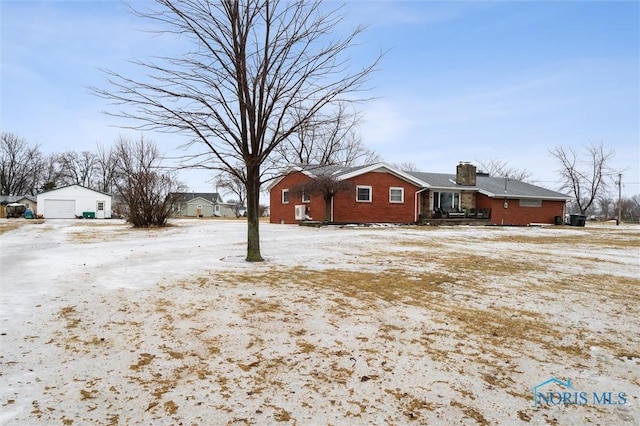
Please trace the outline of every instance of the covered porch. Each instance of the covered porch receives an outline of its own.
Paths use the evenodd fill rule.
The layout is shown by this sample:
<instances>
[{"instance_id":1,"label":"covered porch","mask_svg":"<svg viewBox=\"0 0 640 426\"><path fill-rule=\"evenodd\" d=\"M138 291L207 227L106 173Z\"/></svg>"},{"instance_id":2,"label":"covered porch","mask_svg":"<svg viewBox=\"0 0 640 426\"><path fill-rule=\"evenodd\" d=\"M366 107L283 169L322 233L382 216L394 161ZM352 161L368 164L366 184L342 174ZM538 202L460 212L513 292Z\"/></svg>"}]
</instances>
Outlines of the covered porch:
<instances>
[{"instance_id":1,"label":"covered porch","mask_svg":"<svg viewBox=\"0 0 640 426\"><path fill-rule=\"evenodd\" d=\"M419 193L419 209L418 222L421 223L429 222L434 223L469 223L472 221L481 221L477 223L489 223L491 216L491 208L478 208L476 201L476 197L477 193L474 191L428 188Z\"/></svg>"}]
</instances>

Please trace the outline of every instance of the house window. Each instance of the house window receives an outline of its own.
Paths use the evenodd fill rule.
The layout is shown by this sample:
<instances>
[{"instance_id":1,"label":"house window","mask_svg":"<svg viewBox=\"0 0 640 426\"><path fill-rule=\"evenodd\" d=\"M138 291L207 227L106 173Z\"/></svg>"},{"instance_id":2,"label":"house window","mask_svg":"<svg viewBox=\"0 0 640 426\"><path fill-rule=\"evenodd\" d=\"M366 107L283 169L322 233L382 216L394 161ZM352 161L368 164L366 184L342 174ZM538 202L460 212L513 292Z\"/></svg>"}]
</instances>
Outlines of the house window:
<instances>
[{"instance_id":1,"label":"house window","mask_svg":"<svg viewBox=\"0 0 640 426\"><path fill-rule=\"evenodd\" d=\"M282 204L288 204L289 202L289 190L287 189L283 189L282 192Z\"/></svg>"},{"instance_id":2,"label":"house window","mask_svg":"<svg viewBox=\"0 0 640 426\"><path fill-rule=\"evenodd\" d=\"M99 211L103 211L104 209L104 202L100 201L97 204L97 210Z\"/></svg>"},{"instance_id":3,"label":"house window","mask_svg":"<svg viewBox=\"0 0 640 426\"><path fill-rule=\"evenodd\" d=\"M542 207L542 200L538 199L520 199L519 202L519 206L522 207Z\"/></svg>"},{"instance_id":4,"label":"house window","mask_svg":"<svg viewBox=\"0 0 640 426\"><path fill-rule=\"evenodd\" d=\"M303 192L302 195L302 202L305 203L310 203L311 199L310 195L307 194Z\"/></svg>"},{"instance_id":5,"label":"house window","mask_svg":"<svg viewBox=\"0 0 640 426\"><path fill-rule=\"evenodd\" d=\"M359 202L372 202L372 187L370 186L362 186L358 185L357 187L356 185L356 201Z\"/></svg>"},{"instance_id":6,"label":"house window","mask_svg":"<svg viewBox=\"0 0 640 426\"><path fill-rule=\"evenodd\" d=\"M404 188L400 187L391 187L389 191L389 199L390 203L404 203Z\"/></svg>"},{"instance_id":7,"label":"house window","mask_svg":"<svg viewBox=\"0 0 640 426\"><path fill-rule=\"evenodd\" d=\"M446 209L453 209L460 210L460 193L456 192L433 192L433 198L434 210L439 208Z\"/></svg>"}]
</instances>

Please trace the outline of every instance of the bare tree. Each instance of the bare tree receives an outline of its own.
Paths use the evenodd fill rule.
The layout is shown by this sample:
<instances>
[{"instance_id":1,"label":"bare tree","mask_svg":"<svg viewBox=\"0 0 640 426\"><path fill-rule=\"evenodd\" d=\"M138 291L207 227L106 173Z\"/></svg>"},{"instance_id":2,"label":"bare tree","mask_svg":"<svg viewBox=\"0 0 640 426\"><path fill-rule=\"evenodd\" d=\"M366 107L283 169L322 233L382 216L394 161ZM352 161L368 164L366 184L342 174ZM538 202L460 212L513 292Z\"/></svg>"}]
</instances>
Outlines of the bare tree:
<instances>
[{"instance_id":1,"label":"bare tree","mask_svg":"<svg viewBox=\"0 0 640 426\"><path fill-rule=\"evenodd\" d=\"M622 211L626 211L627 215L625 216L626 220L637 223L640 222L640 194L636 194L629 198L629 203L628 210L624 210L624 206Z\"/></svg>"},{"instance_id":2,"label":"bare tree","mask_svg":"<svg viewBox=\"0 0 640 426\"><path fill-rule=\"evenodd\" d=\"M488 174L493 177L501 177L521 181L528 181L532 175L532 172L526 169L519 169L510 165L505 161L493 158L477 162L481 171Z\"/></svg>"},{"instance_id":3,"label":"bare tree","mask_svg":"<svg viewBox=\"0 0 640 426\"><path fill-rule=\"evenodd\" d=\"M337 10L324 12L319 0L272 1L256 0L156 0L160 10L137 12L139 16L152 20L161 26L159 33L189 38L194 44L193 50L173 57L156 58L152 61L136 61L147 73L147 80L135 80L113 71L104 71L112 89L93 89L94 93L118 104L134 107L110 114L131 119L138 123L131 128L186 133L192 138L191 144L205 149L201 156L194 156L192 166L220 168L242 180L247 190L248 225L246 261L261 261L259 230L259 198L265 165L276 148L310 122L320 111L339 101L354 101L378 61L357 70L350 70L348 52L363 29L358 27L341 39L336 34L337 26L343 21ZM235 161L243 164L243 173L236 173Z\"/></svg>"},{"instance_id":4,"label":"bare tree","mask_svg":"<svg viewBox=\"0 0 640 426\"><path fill-rule=\"evenodd\" d=\"M331 221L331 207L333 198L339 193L346 191L354 190L352 182L337 179L335 176L329 173L319 173L310 179L292 187L289 191L291 195L298 196L304 194L308 196L314 196L321 195L325 203L324 221L328 222Z\"/></svg>"},{"instance_id":5,"label":"bare tree","mask_svg":"<svg viewBox=\"0 0 640 426\"><path fill-rule=\"evenodd\" d=\"M243 179L238 178L238 175L242 175L243 169L241 165L236 166L235 174L224 171L219 174L215 179L216 185L217 188L221 188L233 194L235 198L233 201L227 201L232 204L233 204L234 212L237 217L240 216L240 210L246 206L247 196L247 190Z\"/></svg>"},{"instance_id":6,"label":"bare tree","mask_svg":"<svg viewBox=\"0 0 640 426\"><path fill-rule=\"evenodd\" d=\"M640 194L636 194L629 198L624 197L620 200L621 212L622 220L629 222L636 222L636 223L640 221Z\"/></svg>"},{"instance_id":7,"label":"bare tree","mask_svg":"<svg viewBox=\"0 0 640 426\"><path fill-rule=\"evenodd\" d=\"M603 193L598 196L596 200L598 207L599 213L606 221L614 211L614 201L612 197L609 193Z\"/></svg>"},{"instance_id":8,"label":"bare tree","mask_svg":"<svg viewBox=\"0 0 640 426\"><path fill-rule=\"evenodd\" d=\"M114 189L117 166L117 157L113 148L105 148L104 146L98 145L96 155L95 153L96 176L97 181L96 186L99 191L107 193L111 193Z\"/></svg>"},{"instance_id":9,"label":"bare tree","mask_svg":"<svg viewBox=\"0 0 640 426\"><path fill-rule=\"evenodd\" d=\"M38 188L42 191L48 191L54 189L62 183L62 174L57 154L50 154L43 157L42 166L39 171L39 177Z\"/></svg>"},{"instance_id":10,"label":"bare tree","mask_svg":"<svg viewBox=\"0 0 640 426\"><path fill-rule=\"evenodd\" d=\"M69 185L81 185L88 188L92 188L94 178L97 164L96 157L94 153L87 151L83 151L79 154L74 151L69 151L58 156L58 160L62 176L61 177L64 182Z\"/></svg>"},{"instance_id":11,"label":"bare tree","mask_svg":"<svg viewBox=\"0 0 640 426\"><path fill-rule=\"evenodd\" d=\"M373 151L367 148L357 134L357 128L361 120L361 115L353 110L344 102L340 102L332 113L328 115L322 112L318 113L312 120L308 121L306 125L302 126L283 143L276 148L277 153L282 157L285 163L311 164L318 165L336 165L353 166L380 161L380 157Z\"/></svg>"},{"instance_id":12,"label":"bare tree","mask_svg":"<svg viewBox=\"0 0 640 426\"><path fill-rule=\"evenodd\" d=\"M418 167L415 163L408 161L409 162L396 163L392 164L393 167L402 171L412 171L416 172L420 171Z\"/></svg>"},{"instance_id":13,"label":"bare tree","mask_svg":"<svg viewBox=\"0 0 640 426\"><path fill-rule=\"evenodd\" d=\"M5 195L21 195L28 194L35 195L38 190L38 183L39 171L42 165L42 156L38 147L29 145L26 139L18 137L17 135L7 132L0 133L0 194Z\"/></svg>"},{"instance_id":14,"label":"bare tree","mask_svg":"<svg viewBox=\"0 0 640 426\"><path fill-rule=\"evenodd\" d=\"M601 142L599 145L592 145L586 148L584 153L580 153L571 148L567 149L559 146L548 152L560 163L559 173L561 178L561 185L560 189L570 191L574 198L580 213L584 215L596 199L598 195L607 190L607 178L612 172L609 163L616 153L612 150L605 150Z\"/></svg>"},{"instance_id":15,"label":"bare tree","mask_svg":"<svg viewBox=\"0 0 640 426\"><path fill-rule=\"evenodd\" d=\"M162 169L160 162L161 157L157 147L153 142L146 141L142 136L138 141L132 142L122 137L115 143L114 152L118 159L115 184L125 206L127 219L134 227L145 228L152 226L164 226L171 213L175 199L172 194L185 191L185 187L176 178L172 172Z\"/></svg>"}]
</instances>

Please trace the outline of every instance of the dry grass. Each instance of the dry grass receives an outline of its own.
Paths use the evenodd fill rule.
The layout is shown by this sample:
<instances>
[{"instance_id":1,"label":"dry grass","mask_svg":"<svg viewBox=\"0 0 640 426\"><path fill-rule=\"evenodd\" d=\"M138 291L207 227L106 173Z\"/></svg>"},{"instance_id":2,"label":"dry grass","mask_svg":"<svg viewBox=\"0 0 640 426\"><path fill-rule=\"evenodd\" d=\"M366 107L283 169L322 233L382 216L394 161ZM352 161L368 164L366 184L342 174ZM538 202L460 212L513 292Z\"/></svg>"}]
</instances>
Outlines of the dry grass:
<instances>
[{"instance_id":1,"label":"dry grass","mask_svg":"<svg viewBox=\"0 0 640 426\"><path fill-rule=\"evenodd\" d=\"M594 247L619 249L640 248L640 229L636 232L629 230L619 230L603 228L583 228L578 230L579 234L574 234L577 228L570 228L566 231L574 231L569 235L553 235L539 236L517 235L498 235L493 239L497 242L501 242L521 244L533 244L543 246L565 246L574 248L579 247Z\"/></svg>"},{"instance_id":2,"label":"dry grass","mask_svg":"<svg viewBox=\"0 0 640 426\"><path fill-rule=\"evenodd\" d=\"M12 231L26 225L39 225L44 223L44 220L39 219L29 220L24 220L17 219L13 220L0 220L0 236L4 233Z\"/></svg>"}]
</instances>

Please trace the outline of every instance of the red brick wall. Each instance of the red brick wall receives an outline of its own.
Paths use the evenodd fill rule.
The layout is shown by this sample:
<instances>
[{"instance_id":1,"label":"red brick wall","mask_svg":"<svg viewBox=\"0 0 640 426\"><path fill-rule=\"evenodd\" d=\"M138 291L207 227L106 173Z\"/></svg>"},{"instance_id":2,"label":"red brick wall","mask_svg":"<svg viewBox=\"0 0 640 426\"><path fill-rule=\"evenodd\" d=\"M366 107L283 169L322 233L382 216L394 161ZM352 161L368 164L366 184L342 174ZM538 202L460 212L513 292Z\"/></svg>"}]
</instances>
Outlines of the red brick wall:
<instances>
[{"instance_id":1,"label":"red brick wall","mask_svg":"<svg viewBox=\"0 0 640 426\"><path fill-rule=\"evenodd\" d=\"M349 180L353 185L353 189L336 195L334 202L334 222L362 223L380 222L395 223L415 223L415 193L419 188L389 173L371 172L356 177ZM272 188L270 192L270 222L295 224L295 205L303 204L299 195L295 197L290 194L290 200L288 204L282 204L281 198L282 190L291 188L296 184L310 178L300 172L296 172L288 175ZM325 203L321 196L314 196L307 205L310 209L310 216L315 220L324 220ZM356 185L372 186L372 203L356 202ZM389 191L390 187L404 187L404 204L389 203Z\"/></svg>"},{"instance_id":2,"label":"red brick wall","mask_svg":"<svg viewBox=\"0 0 640 426\"><path fill-rule=\"evenodd\" d=\"M519 204L519 199L507 199L508 207L504 208L504 199L494 198L490 198L482 194L478 194L476 201L477 209L491 208L491 223L498 225L527 225L533 223L554 223L555 216L563 216L565 201L558 201L542 200L542 207L521 207Z\"/></svg>"},{"instance_id":3,"label":"red brick wall","mask_svg":"<svg viewBox=\"0 0 640 426\"><path fill-rule=\"evenodd\" d=\"M315 220L322 220L324 217L324 201L321 196L311 197L310 203L303 203L300 195L295 196L289 193L289 204L282 204L282 189L292 189L296 185L309 179L309 177L299 172L295 172L286 176L270 190L270 223L279 223L296 224L295 215L295 206L304 204L309 207L309 215Z\"/></svg>"},{"instance_id":4,"label":"red brick wall","mask_svg":"<svg viewBox=\"0 0 640 426\"><path fill-rule=\"evenodd\" d=\"M384 222L391 223L415 223L415 194L419 188L389 173L370 172L348 180L354 185L353 191L337 194L334 200L334 221L339 222L366 223ZM372 186L372 202L356 202L355 185ZM389 187L404 187L404 203L400 204L389 202Z\"/></svg>"}]
</instances>

